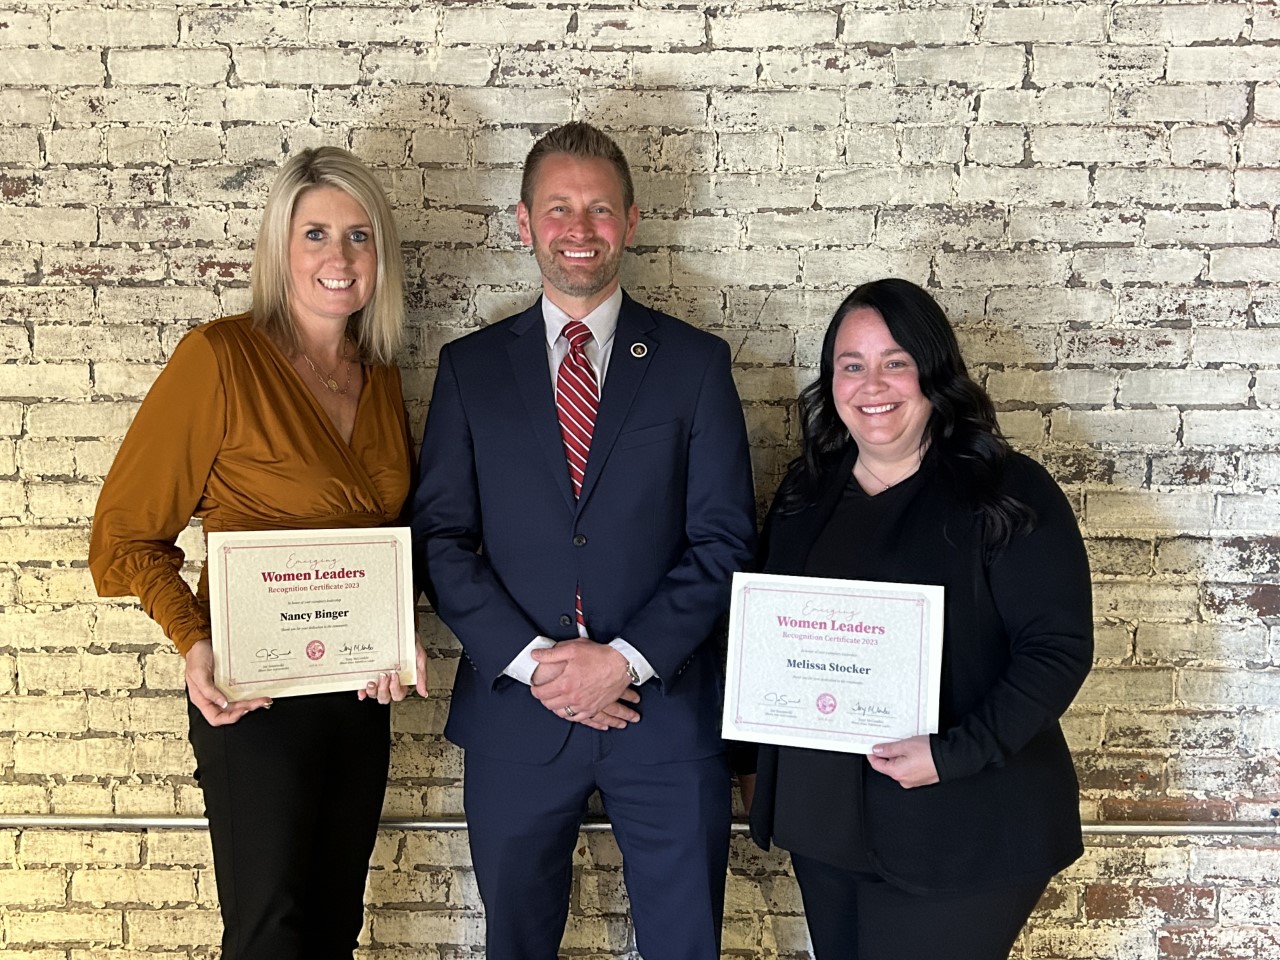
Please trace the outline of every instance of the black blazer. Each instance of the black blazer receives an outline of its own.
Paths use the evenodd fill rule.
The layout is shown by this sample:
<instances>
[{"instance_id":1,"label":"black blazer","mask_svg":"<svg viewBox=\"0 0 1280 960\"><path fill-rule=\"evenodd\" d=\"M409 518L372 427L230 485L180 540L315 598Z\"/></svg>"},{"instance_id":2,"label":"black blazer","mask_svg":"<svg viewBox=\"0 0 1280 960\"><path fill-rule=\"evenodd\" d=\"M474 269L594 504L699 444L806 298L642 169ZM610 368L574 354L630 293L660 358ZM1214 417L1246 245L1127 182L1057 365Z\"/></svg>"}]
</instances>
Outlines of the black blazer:
<instances>
[{"instance_id":1,"label":"black blazer","mask_svg":"<svg viewBox=\"0 0 1280 960\"><path fill-rule=\"evenodd\" d=\"M947 589L939 732L930 738L940 783L910 790L871 769L862 756L761 745L751 823L753 839L766 848L774 839L795 852L843 865L860 835L870 864L892 883L913 892L949 892L1048 878L1082 854L1077 777L1058 721L1086 676L1092 661L1091 581L1082 539L1068 501L1042 466L1015 453L1004 468L1003 489L1036 511L1036 526L990 557L982 543L980 517L962 503L945 467L931 454L917 475L875 498L884 511L876 525L849 547L854 578L941 584ZM852 448L825 479L815 503L797 513L782 515L776 501L766 523L763 553L766 572L804 575L810 550L841 499L857 454ZM789 779L778 782L780 751Z\"/></svg>"}]
</instances>

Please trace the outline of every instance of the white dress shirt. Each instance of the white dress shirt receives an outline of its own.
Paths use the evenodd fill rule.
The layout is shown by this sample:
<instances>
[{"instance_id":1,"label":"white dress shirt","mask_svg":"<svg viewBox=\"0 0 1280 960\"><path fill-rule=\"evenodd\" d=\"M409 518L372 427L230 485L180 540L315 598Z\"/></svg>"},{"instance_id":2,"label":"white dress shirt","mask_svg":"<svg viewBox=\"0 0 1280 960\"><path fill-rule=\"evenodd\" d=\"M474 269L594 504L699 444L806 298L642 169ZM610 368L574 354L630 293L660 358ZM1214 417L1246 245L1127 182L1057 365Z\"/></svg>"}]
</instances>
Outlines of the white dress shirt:
<instances>
[{"instance_id":1,"label":"white dress shirt","mask_svg":"<svg viewBox=\"0 0 1280 960\"><path fill-rule=\"evenodd\" d=\"M596 375L598 387L602 394L622 301L622 291L619 284L608 299L581 320L591 331L593 337L584 346L584 352ZM552 383L556 382L560 364L569 353L569 344L561 334L565 324L574 319L544 296L542 302L549 367ZM534 638L504 670L505 674L525 684L531 684L533 674L539 663L530 656L533 650L554 647L555 641L541 635ZM615 638L608 644L620 652L634 669L642 684L657 674L652 666L638 650L621 638ZM579 624L579 636L586 637L585 627Z\"/></svg>"}]
</instances>

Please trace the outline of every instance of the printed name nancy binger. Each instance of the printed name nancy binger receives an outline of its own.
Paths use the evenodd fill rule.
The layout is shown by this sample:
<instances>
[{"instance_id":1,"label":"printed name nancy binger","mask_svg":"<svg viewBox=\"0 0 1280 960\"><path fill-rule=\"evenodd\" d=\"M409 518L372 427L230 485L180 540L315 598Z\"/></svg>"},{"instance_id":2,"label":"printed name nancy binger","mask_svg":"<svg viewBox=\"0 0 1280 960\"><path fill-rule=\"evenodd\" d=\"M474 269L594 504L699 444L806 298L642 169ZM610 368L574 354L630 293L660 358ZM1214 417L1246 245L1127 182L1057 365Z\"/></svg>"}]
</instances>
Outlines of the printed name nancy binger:
<instances>
[{"instance_id":1,"label":"printed name nancy binger","mask_svg":"<svg viewBox=\"0 0 1280 960\"><path fill-rule=\"evenodd\" d=\"M725 737L865 754L875 742L936 731L941 649L943 590L936 586L758 574L735 574L731 598L727 682L723 728Z\"/></svg>"},{"instance_id":2,"label":"printed name nancy binger","mask_svg":"<svg viewBox=\"0 0 1280 960\"><path fill-rule=\"evenodd\" d=\"M296 694L357 689L379 672L398 671L404 684L415 682L410 536L407 528L380 528L373 530L314 530L210 534L210 591L215 660L215 678L229 694L284 696Z\"/></svg>"}]
</instances>

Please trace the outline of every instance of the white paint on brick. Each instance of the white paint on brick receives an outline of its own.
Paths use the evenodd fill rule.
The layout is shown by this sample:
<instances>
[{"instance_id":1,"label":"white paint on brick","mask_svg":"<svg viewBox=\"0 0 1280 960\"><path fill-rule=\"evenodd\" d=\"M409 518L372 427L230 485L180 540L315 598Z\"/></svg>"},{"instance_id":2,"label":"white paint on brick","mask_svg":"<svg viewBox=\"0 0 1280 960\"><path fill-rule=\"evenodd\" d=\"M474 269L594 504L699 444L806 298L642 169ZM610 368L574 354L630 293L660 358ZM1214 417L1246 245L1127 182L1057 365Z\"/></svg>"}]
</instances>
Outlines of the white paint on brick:
<instances>
[{"instance_id":1,"label":"white paint on brick","mask_svg":"<svg viewBox=\"0 0 1280 960\"><path fill-rule=\"evenodd\" d=\"M1280 249L1273 247L1226 247L1209 252L1209 278L1216 282L1280 282Z\"/></svg>"},{"instance_id":2,"label":"white paint on brick","mask_svg":"<svg viewBox=\"0 0 1280 960\"><path fill-rule=\"evenodd\" d=\"M100 53L96 51L38 49L22 47L6 50L0 60L0 83L52 87L98 85L104 80L105 72Z\"/></svg>"},{"instance_id":3,"label":"white paint on brick","mask_svg":"<svg viewBox=\"0 0 1280 960\"><path fill-rule=\"evenodd\" d=\"M1245 35L1251 10L1250 5L1227 3L1192 3L1161 5L1138 4L1114 7L1111 14L1110 39L1119 44L1169 43L1175 45L1187 45L1202 41L1232 41Z\"/></svg>"},{"instance_id":4,"label":"white paint on brick","mask_svg":"<svg viewBox=\"0 0 1280 960\"><path fill-rule=\"evenodd\" d=\"M1274 81L1276 73L1276 56L1273 48L1266 46L1196 46L1171 48L1168 53L1167 80L1174 82Z\"/></svg>"},{"instance_id":5,"label":"white paint on brick","mask_svg":"<svg viewBox=\"0 0 1280 960\"><path fill-rule=\"evenodd\" d=\"M1018 165L1024 158L1027 140L1025 129L1019 125L999 124L986 124L970 128L968 142L968 159L979 165Z\"/></svg>"},{"instance_id":6,"label":"white paint on brick","mask_svg":"<svg viewBox=\"0 0 1280 960\"><path fill-rule=\"evenodd\" d=\"M197 46L231 44L236 46L281 45L298 45L306 40L307 10L302 7L286 8L273 6L268 9L220 7L202 9L197 7L182 15L182 43ZM322 8L311 11L311 17L323 19L328 11Z\"/></svg>"},{"instance_id":7,"label":"white paint on brick","mask_svg":"<svg viewBox=\"0 0 1280 960\"><path fill-rule=\"evenodd\" d=\"M1059 207L1020 207L1013 208L1009 216L1008 237L1015 242L1037 242L1041 243L1095 245L1100 244L1135 244L1142 237L1142 214L1134 209L1118 209L1106 208L1091 210L1070 209Z\"/></svg>"},{"instance_id":8,"label":"white paint on brick","mask_svg":"<svg viewBox=\"0 0 1280 960\"><path fill-rule=\"evenodd\" d=\"M614 0L594 5L333 3L217 5L136 0L126 5L17 4L0 22L0 365L0 645L20 652L0 656L0 727L40 731L0 738L0 770L24 770L21 783L0 783L0 810L199 813L182 727L181 662L133 603L96 599L83 567L92 498L140 399L185 329L246 305L248 265L266 188L288 151L318 143L348 144L378 168L402 225L413 303L404 381L415 430L420 427L441 343L529 303L537 270L514 234L514 204L523 154L546 126L580 116L613 130L633 163L644 221L623 279L636 297L713 330L730 344L749 425L758 493L767 499L798 439L792 398L814 376L822 330L852 283L893 272L926 283L953 319L970 368L996 397L1003 429L1061 479L1090 539L1101 667L1066 720L1086 784L1087 817L1160 802L1156 816L1203 816L1181 804L1212 804L1213 816L1266 817L1276 789L1265 722L1280 642L1262 617L1274 604L1275 491L1280 490L1280 264L1276 263L1280 86L1275 79L1276 6L1238 2L957 4L948 0L777 3L753 0L713 7ZM207 836L151 836L144 870L138 837L0 835L0 857L28 870L38 904L9 910L5 935L43 960L101 934L93 958L217 934ZM1156 960L1157 935L1182 921L1147 907L1141 919L1094 917L1083 884L1187 883L1196 843L1105 839L1059 881L1013 956ZM474 950L481 933L463 837L397 833L380 839L366 940L371 951ZM725 946L766 959L808 949L786 860L736 841ZM447 705L439 699L397 713L390 811L459 811L458 754L437 739ZM575 862L580 891L567 943L600 957L626 952L629 938L616 844L592 834ZM1224 859L1208 881L1223 908L1174 951L1248 955L1222 924L1255 908L1229 898L1259 872L1251 861ZM423 631L442 688L456 667L457 643L429 616ZM101 783L48 771L94 759L120 773ZM194 525L179 537L193 578L203 545ZM398 909L397 897L442 905L440 918Z\"/></svg>"},{"instance_id":9,"label":"white paint on brick","mask_svg":"<svg viewBox=\"0 0 1280 960\"><path fill-rule=\"evenodd\" d=\"M980 44L943 47L917 47L894 50L893 56L896 81L902 85L945 83L971 84L974 78L982 78L979 85L985 88L1012 88L1022 83L1027 67L1025 51L1021 46Z\"/></svg>"},{"instance_id":10,"label":"white paint on brick","mask_svg":"<svg viewBox=\"0 0 1280 960\"><path fill-rule=\"evenodd\" d=\"M434 5L422 5L404 9L388 6L377 7L347 6L320 7L310 11L308 34L309 39L317 44L354 43L362 42L400 44L436 41L443 12Z\"/></svg>"},{"instance_id":11,"label":"white paint on brick","mask_svg":"<svg viewBox=\"0 0 1280 960\"><path fill-rule=\"evenodd\" d=\"M720 48L736 48L753 49L773 47L804 47L834 43L836 38L837 14L830 10L792 10L783 8L760 10L745 10L731 13L720 10L708 18L712 46Z\"/></svg>"},{"instance_id":12,"label":"white paint on brick","mask_svg":"<svg viewBox=\"0 0 1280 960\"><path fill-rule=\"evenodd\" d=\"M1031 80L1039 86L1049 86L1066 83L1133 83L1150 82L1160 79L1165 70L1166 50L1158 46L1138 46L1128 47L1094 44L1044 43L1033 45L1031 57Z\"/></svg>"},{"instance_id":13,"label":"white paint on brick","mask_svg":"<svg viewBox=\"0 0 1280 960\"><path fill-rule=\"evenodd\" d=\"M1230 209L1218 211L1194 210L1158 210L1148 212L1145 219L1144 236L1149 243L1219 244L1264 244L1271 240L1273 231L1273 214L1263 210ZM1224 279L1212 275L1212 259L1211 274L1213 280Z\"/></svg>"},{"instance_id":14,"label":"white paint on brick","mask_svg":"<svg viewBox=\"0 0 1280 960\"><path fill-rule=\"evenodd\" d=\"M237 47L235 51L234 68L237 78L247 84L294 85L302 86L313 85L351 85L359 78L360 54L359 50L317 49L270 47L263 48Z\"/></svg>"},{"instance_id":15,"label":"white paint on brick","mask_svg":"<svg viewBox=\"0 0 1280 960\"><path fill-rule=\"evenodd\" d=\"M643 16L629 16L605 9L583 10L578 13L576 38L585 41L589 47L642 47L646 48L691 47L701 46L706 38L706 23L703 14L697 11L656 8L648 10ZM528 29L517 27L523 34L528 35Z\"/></svg>"},{"instance_id":16,"label":"white paint on brick","mask_svg":"<svg viewBox=\"0 0 1280 960\"><path fill-rule=\"evenodd\" d=\"M937 8L926 10L858 10L859 4L849 4L843 10L842 17L844 25L841 40L847 44L884 44L898 46L913 44L926 45L970 43L976 39L970 12L964 8L955 9Z\"/></svg>"},{"instance_id":17,"label":"white paint on brick","mask_svg":"<svg viewBox=\"0 0 1280 960\"><path fill-rule=\"evenodd\" d=\"M823 177L818 184L817 199L822 206L835 208L886 205L940 204L948 202L953 196L953 174L951 166L919 166L913 167L860 169L834 173Z\"/></svg>"},{"instance_id":18,"label":"white paint on brick","mask_svg":"<svg viewBox=\"0 0 1280 960\"><path fill-rule=\"evenodd\" d=\"M1156 84L1126 87L1117 90L1113 96L1116 119L1136 121L1183 121L1209 123L1216 122L1242 122L1247 114L1248 87L1244 84L1214 84L1201 85L1181 84Z\"/></svg>"},{"instance_id":19,"label":"white paint on brick","mask_svg":"<svg viewBox=\"0 0 1280 960\"><path fill-rule=\"evenodd\" d=\"M1242 370L1208 370L1184 369L1175 377L1170 377L1166 370L1148 369L1125 370L1120 379L1119 402L1127 406L1142 404L1169 405L1181 408L1199 407L1229 408L1247 405L1249 398L1250 373ZM1190 418L1184 418L1184 441L1190 443Z\"/></svg>"},{"instance_id":20,"label":"white paint on brick","mask_svg":"<svg viewBox=\"0 0 1280 960\"><path fill-rule=\"evenodd\" d=\"M1089 172L1082 169L1047 169L984 167L962 167L957 188L958 198L963 202L976 202L1000 200L1017 204L1037 205L1056 203L1084 203L1089 193Z\"/></svg>"}]
</instances>

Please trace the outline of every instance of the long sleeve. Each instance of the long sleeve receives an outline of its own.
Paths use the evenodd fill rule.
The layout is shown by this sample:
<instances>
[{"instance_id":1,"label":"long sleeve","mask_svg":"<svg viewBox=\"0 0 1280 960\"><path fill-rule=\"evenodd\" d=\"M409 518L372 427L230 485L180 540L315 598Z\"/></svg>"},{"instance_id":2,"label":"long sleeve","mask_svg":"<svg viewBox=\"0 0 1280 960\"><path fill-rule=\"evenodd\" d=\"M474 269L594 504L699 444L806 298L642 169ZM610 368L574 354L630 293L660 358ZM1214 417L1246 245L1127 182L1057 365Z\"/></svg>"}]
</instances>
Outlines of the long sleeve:
<instances>
[{"instance_id":1,"label":"long sleeve","mask_svg":"<svg viewBox=\"0 0 1280 960\"><path fill-rule=\"evenodd\" d=\"M244 314L211 321L193 330L182 341L146 397L124 441L100 494L90 546L90 569L100 594L108 596L136 595L181 653L210 635L206 593L190 590L180 573L185 558L174 542L195 515L201 519L205 532L379 526L396 521L409 488L413 457L397 369L367 365L352 434L344 440L283 352Z\"/></svg>"},{"instance_id":2,"label":"long sleeve","mask_svg":"<svg viewBox=\"0 0 1280 960\"><path fill-rule=\"evenodd\" d=\"M96 507L89 554L90 570L99 593L104 596L137 595L143 607L184 655L195 642L209 637L208 613L179 574L185 558L174 542L195 513L225 433L226 409L225 394L214 353L204 336L190 335L184 338L146 396L108 474Z\"/></svg>"},{"instance_id":3,"label":"long sleeve","mask_svg":"<svg viewBox=\"0 0 1280 960\"><path fill-rule=\"evenodd\" d=\"M1057 720L1067 709L1091 667L1093 638L1090 575L1083 542L1067 499L1041 467L1024 460L1018 468L1019 480L1010 492L1033 508L1037 516L1035 530L1016 537L994 557L988 568L989 589L1008 640L1008 659L1000 678L957 725L933 738L933 753L939 776L944 780L971 775L989 764L1000 764Z\"/></svg>"},{"instance_id":4,"label":"long sleeve","mask_svg":"<svg viewBox=\"0 0 1280 960\"><path fill-rule=\"evenodd\" d=\"M436 379L424 433L413 513L414 558L416 577L442 618L454 629L469 657L491 684L497 681L511 662L540 631L508 593L482 549L484 529L471 432L461 398L449 345L441 351ZM436 588L448 584L448 589L436 594Z\"/></svg>"}]
</instances>

